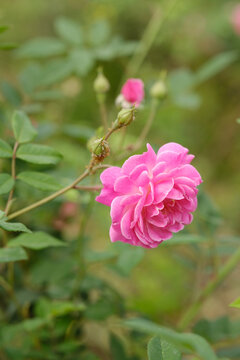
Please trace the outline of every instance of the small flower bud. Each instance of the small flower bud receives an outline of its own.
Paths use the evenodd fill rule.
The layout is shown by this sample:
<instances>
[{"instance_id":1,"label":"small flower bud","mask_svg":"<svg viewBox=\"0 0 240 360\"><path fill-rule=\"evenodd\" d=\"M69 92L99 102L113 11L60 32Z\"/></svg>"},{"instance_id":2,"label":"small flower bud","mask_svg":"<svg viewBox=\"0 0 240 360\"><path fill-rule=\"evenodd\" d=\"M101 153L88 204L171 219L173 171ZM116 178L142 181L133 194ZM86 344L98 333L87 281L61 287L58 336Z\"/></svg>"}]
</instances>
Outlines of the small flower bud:
<instances>
[{"instance_id":1,"label":"small flower bud","mask_svg":"<svg viewBox=\"0 0 240 360\"><path fill-rule=\"evenodd\" d=\"M93 85L94 89L97 94L103 94L107 92L110 89L110 85L108 80L104 75L102 71L102 69L98 69L98 74L95 80Z\"/></svg>"},{"instance_id":2,"label":"small flower bud","mask_svg":"<svg viewBox=\"0 0 240 360\"><path fill-rule=\"evenodd\" d=\"M115 122L115 126L119 128L129 125L135 118L135 106L131 107L133 108L127 109L123 109L118 113L117 120Z\"/></svg>"},{"instance_id":3,"label":"small flower bud","mask_svg":"<svg viewBox=\"0 0 240 360\"><path fill-rule=\"evenodd\" d=\"M102 139L98 139L94 141L93 142L91 146L92 150L91 150L94 157L99 161L101 161L109 155L110 151L109 145L108 145L107 141L106 141Z\"/></svg>"},{"instance_id":4,"label":"small flower bud","mask_svg":"<svg viewBox=\"0 0 240 360\"><path fill-rule=\"evenodd\" d=\"M151 96L154 98L159 99L164 99L166 97L167 93L167 89L166 84L164 80L161 79L155 83L152 87L150 91Z\"/></svg>"}]
</instances>

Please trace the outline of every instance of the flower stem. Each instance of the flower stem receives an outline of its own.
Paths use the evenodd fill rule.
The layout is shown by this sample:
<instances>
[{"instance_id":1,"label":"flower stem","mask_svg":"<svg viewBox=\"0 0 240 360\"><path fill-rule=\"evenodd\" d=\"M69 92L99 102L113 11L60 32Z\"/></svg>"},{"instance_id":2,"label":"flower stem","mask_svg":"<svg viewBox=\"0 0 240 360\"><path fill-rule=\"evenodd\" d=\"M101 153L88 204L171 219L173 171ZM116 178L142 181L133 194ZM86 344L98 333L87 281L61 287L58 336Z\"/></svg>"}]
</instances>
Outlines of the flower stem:
<instances>
[{"instance_id":1,"label":"flower stem","mask_svg":"<svg viewBox=\"0 0 240 360\"><path fill-rule=\"evenodd\" d=\"M68 191L76 186L76 185L90 174L90 170L89 168L82 173L74 182L60 190L40 200L35 203L24 208L11 214L8 216L8 220L14 219L15 218L36 208L44 204L49 202L62 195Z\"/></svg>"},{"instance_id":2,"label":"flower stem","mask_svg":"<svg viewBox=\"0 0 240 360\"><path fill-rule=\"evenodd\" d=\"M12 160L11 169L11 175L15 183L16 177L16 155L17 149L19 145L18 141L17 143L16 141L13 150ZM8 199L6 204L5 211L6 216L10 210L12 200L14 192L14 186L13 189L10 191Z\"/></svg>"},{"instance_id":3,"label":"flower stem","mask_svg":"<svg viewBox=\"0 0 240 360\"><path fill-rule=\"evenodd\" d=\"M82 186L77 186L77 185L73 188L81 191L98 191L102 189L102 185L85 186L84 185Z\"/></svg>"},{"instance_id":4,"label":"flower stem","mask_svg":"<svg viewBox=\"0 0 240 360\"><path fill-rule=\"evenodd\" d=\"M69 185L54 193L30 205L9 215L7 219L11 220L30 211L47 203L62 195L68 191L74 188L81 181L92 173L99 169L109 167L109 165L101 165L95 166L96 164L94 160L94 158L92 158L89 163L86 170L74 181ZM113 127L108 130L106 134L103 138L103 140L107 140L112 134L114 131L119 130L113 126Z\"/></svg>"},{"instance_id":5,"label":"flower stem","mask_svg":"<svg viewBox=\"0 0 240 360\"><path fill-rule=\"evenodd\" d=\"M189 326L199 311L202 305L206 298L210 296L216 289L234 269L238 264L240 261L240 249L238 249L227 261L225 265L220 270L215 278L208 283L203 290L199 295L196 300L184 314L180 320L178 326L179 330L183 331L184 330Z\"/></svg>"},{"instance_id":6,"label":"flower stem","mask_svg":"<svg viewBox=\"0 0 240 360\"><path fill-rule=\"evenodd\" d=\"M107 112L105 102L101 101L103 102L99 102L99 107L102 123L105 131L107 131L108 125L107 116Z\"/></svg>"},{"instance_id":7,"label":"flower stem","mask_svg":"<svg viewBox=\"0 0 240 360\"><path fill-rule=\"evenodd\" d=\"M131 76L135 76L138 72L143 62L151 48L161 28L170 14L176 4L178 0L171 0L170 4L163 15L161 13L160 6L155 10L153 15L149 22L149 23L144 32L141 40L133 56L128 65L126 73L127 77Z\"/></svg>"},{"instance_id":8,"label":"flower stem","mask_svg":"<svg viewBox=\"0 0 240 360\"><path fill-rule=\"evenodd\" d=\"M147 136L150 129L152 125L154 119L156 115L158 102L156 99L153 99L152 101L150 113L146 123L143 129L141 134L140 135L135 148L133 149L139 149L142 145Z\"/></svg>"}]
</instances>

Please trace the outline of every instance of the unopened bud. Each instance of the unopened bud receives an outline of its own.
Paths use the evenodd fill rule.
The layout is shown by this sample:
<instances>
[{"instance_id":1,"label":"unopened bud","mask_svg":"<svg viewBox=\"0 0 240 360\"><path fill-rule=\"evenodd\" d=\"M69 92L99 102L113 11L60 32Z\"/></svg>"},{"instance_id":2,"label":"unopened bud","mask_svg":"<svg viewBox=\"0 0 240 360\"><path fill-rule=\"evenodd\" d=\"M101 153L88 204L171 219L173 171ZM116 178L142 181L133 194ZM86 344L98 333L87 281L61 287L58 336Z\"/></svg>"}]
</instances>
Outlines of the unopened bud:
<instances>
[{"instance_id":1,"label":"unopened bud","mask_svg":"<svg viewBox=\"0 0 240 360\"><path fill-rule=\"evenodd\" d=\"M118 113L117 120L115 122L116 127L121 127L129 125L135 118L135 107L133 106L132 108L128 109L123 109Z\"/></svg>"},{"instance_id":2,"label":"unopened bud","mask_svg":"<svg viewBox=\"0 0 240 360\"><path fill-rule=\"evenodd\" d=\"M109 145L108 145L107 141L106 141L102 139L98 139L94 141L93 141L91 145L91 150L94 157L99 161L101 161L109 155L110 151Z\"/></svg>"},{"instance_id":3,"label":"unopened bud","mask_svg":"<svg viewBox=\"0 0 240 360\"><path fill-rule=\"evenodd\" d=\"M157 81L152 87L150 91L150 93L153 98L160 99L164 99L166 97L167 93L167 89L165 81L161 79L162 80Z\"/></svg>"},{"instance_id":4,"label":"unopened bud","mask_svg":"<svg viewBox=\"0 0 240 360\"><path fill-rule=\"evenodd\" d=\"M104 75L102 71L102 69L98 69L98 74L95 80L93 85L94 89L97 94L103 94L107 92L110 89L110 85L108 80Z\"/></svg>"}]
</instances>

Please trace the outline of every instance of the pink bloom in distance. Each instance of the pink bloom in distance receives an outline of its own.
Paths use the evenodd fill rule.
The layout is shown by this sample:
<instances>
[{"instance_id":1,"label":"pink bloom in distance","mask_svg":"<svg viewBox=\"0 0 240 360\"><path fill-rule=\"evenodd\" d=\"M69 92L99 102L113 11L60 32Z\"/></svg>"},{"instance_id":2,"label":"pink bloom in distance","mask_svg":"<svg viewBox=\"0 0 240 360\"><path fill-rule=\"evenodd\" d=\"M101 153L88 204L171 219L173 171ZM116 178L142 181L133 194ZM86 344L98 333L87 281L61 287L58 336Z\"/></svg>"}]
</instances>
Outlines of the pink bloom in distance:
<instances>
[{"instance_id":1,"label":"pink bloom in distance","mask_svg":"<svg viewBox=\"0 0 240 360\"><path fill-rule=\"evenodd\" d=\"M140 79L131 78L126 81L121 90L120 101L122 100L123 104L124 105L124 103L127 105L131 106L135 104L137 108L143 100L144 96L144 84L142 80ZM127 107L127 106L123 106L123 107Z\"/></svg>"},{"instance_id":2,"label":"pink bloom in distance","mask_svg":"<svg viewBox=\"0 0 240 360\"><path fill-rule=\"evenodd\" d=\"M103 187L99 196L97 196L96 201L111 207L111 212L112 224L110 230L110 238L112 242L119 241L147 248L155 248L163 241L171 238L173 234L183 229L185 225L190 224L193 218L191 213L194 212L197 206L197 187L202 181L201 177L197 170L190 164L194 156L188 154L188 149L176 143L169 143L162 146L156 154L148 143L146 152L140 155L134 155L124 162L123 167L111 167L103 171L100 177Z\"/></svg>"},{"instance_id":3,"label":"pink bloom in distance","mask_svg":"<svg viewBox=\"0 0 240 360\"><path fill-rule=\"evenodd\" d=\"M231 21L234 29L236 33L236 34L240 35L240 4L238 4L234 9L232 13Z\"/></svg>"}]
</instances>

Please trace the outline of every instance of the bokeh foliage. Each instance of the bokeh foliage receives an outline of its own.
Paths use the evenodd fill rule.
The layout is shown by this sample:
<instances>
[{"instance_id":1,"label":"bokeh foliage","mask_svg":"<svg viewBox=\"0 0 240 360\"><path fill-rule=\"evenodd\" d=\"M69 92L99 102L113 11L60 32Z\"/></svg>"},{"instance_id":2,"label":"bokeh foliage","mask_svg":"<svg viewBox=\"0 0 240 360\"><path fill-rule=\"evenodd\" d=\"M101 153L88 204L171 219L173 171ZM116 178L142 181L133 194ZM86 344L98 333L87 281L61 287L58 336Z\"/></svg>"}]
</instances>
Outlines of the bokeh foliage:
<instances>
[{"instance_id":1,"label":"bokeh foliage","mask_svg":"<svg viewBox=\"0 0 240 360\"><path fill-rule=\"evenodd\" d=\"M240 146L239 125L236 120L239 116L239 39L231 27L230 18L235 2L223 0L178 1L161 28L154 42L136 75L144 80L146 88L145 108L138 113L136 122L128 130L125 143L134 143L144 125L149 109L149 90L162 69L166 69L169 93L167 98L160 107L147 140L157 148L166 141L176 141L191 149L196 156L195 164L205 180L199 194L199 205L193 224L166 244L153 251L145 251L122 244L109 244L109 210L94 202L95 195L74 190L20 218L21 223L8 223L1 217L0 228L11 231L8 235L8 247L0 250L1 269L0 284L0 353L3 359L73 359L90 360L105 359L138 360L146 358L148 339L155 335L148 345L149 360L187 358L193 359L240 358L239 342L240 328L237 309L228 308L228 304L239 296L239 282L237 274L232 276L217 293L207 300L195 323L190 324L191 334L176 332L176 323L207 281L217 273L228 256L234 254L239 247L239 198L240 188L239 155ZM9 175L14 137L22 144L18 149L16 191L17 204L13 203L13 210L25 206L66 185L76 177L90 159L86 144L100 124L98 107L92 85L99 64L112 84L108 99L109 115L113 121L117 112L113 104L128 70L129 60L136 50L152 15L156 11L160 19L168 7L169 1L106 0L96 1L59 0L50 2L21 0L21 4L2 0L3 23L12 25L0 34L0 45L10 51L1 51L0 104L1 157L0 202L2 210L13 184ZM14 125L14 116L28 116L32 123L20 133ZM117 134L110 142L114 150L118 149L122 137ZM85 186L98 181L98 174L84 182ZM25 232L16 237L15 230ZM1 232L1 242L7 241Z\"/></svg>"}]
</instances>

